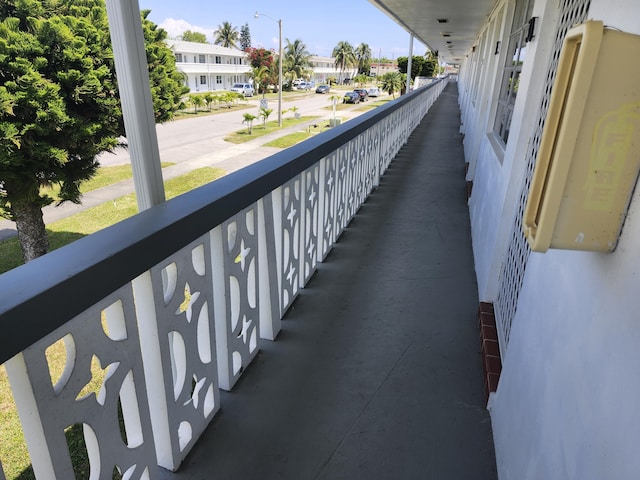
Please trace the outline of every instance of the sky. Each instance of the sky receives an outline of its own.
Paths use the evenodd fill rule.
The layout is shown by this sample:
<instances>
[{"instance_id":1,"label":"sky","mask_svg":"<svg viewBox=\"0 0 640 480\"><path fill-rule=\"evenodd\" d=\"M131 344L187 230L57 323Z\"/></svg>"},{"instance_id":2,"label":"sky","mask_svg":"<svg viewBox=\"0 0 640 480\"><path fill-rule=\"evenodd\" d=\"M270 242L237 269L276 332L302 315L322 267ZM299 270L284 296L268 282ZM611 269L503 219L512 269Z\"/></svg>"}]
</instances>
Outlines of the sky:
<instances>
[{"instance_id":1,"label":"sky","mask_svg":"<svg viewBox=\"0 0 640 480\"><path fill-rule=\"evenodd\" d=\"M381 56L392 59L409 54L410 35L390 18L367 0L322 0L318 2L282 0L207 1L203 0L139 0L140 9L151 10L149 19L167 31L171 39L188 30L205 33L209 42L213 43L213 31L224 22L229 22L239 30L246 23L250 29L252 46L278 50L278 19L282 19L283 35L283 49L287 39L292 41L299 39L307 46L307 50L311 55L329 56L339 41L348 41L355 48L361 43L369 44L374 58ZM414 55L424 55L427 48L415 39L413 49ZM254 17L256 11L267 16Z\"/></svg>"}]
</instances>

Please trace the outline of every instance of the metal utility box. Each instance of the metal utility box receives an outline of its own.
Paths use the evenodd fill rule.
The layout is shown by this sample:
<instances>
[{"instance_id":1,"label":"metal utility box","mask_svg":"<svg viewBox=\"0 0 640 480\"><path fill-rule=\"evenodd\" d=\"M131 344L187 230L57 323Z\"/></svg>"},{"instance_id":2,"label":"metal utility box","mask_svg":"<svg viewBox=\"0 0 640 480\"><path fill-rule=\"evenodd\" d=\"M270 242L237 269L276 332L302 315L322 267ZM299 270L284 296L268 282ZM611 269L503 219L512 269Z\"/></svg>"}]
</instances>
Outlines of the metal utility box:
<instances>
[{"instance_id":1,"label":"metal utility box","mask_svg":"<svg viewBox=\"0 0 640 480\"><path fill-rule=\"evenodd\" d=\"M564 41L524 216L523 231L533 251L544 252L550 248L611 252L616 248L640 168L640 57L640 36L634 35L603 27L602 21L589 21L570 30Z\"/></svg>"}]
</instances>

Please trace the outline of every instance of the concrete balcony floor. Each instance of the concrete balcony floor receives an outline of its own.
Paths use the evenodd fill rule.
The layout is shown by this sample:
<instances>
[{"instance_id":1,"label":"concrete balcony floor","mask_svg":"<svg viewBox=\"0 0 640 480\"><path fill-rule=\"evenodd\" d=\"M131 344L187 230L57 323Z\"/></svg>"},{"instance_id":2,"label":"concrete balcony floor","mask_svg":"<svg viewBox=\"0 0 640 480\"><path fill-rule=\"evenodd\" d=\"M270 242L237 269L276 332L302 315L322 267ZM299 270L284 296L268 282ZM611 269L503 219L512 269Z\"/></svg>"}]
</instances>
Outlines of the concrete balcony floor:
<instances>
[{"instance_id":1,"label":"concrete balcony floor","mask_svg":"<svg viewBox=\"0 0 640 480\"><path fill-rule=\"evenodd\" d=\"M283 329L274 343L264 342L261 352L231 393L222 394L222 409L176 474L164 472L165 479L350 479L469 479L480 480L497 478L490 421L485 406L476 311L478 306L465 188L464 167L456 84L451 82L393 163L375 190L283 320Z\"/></svg>"}]
</instances>

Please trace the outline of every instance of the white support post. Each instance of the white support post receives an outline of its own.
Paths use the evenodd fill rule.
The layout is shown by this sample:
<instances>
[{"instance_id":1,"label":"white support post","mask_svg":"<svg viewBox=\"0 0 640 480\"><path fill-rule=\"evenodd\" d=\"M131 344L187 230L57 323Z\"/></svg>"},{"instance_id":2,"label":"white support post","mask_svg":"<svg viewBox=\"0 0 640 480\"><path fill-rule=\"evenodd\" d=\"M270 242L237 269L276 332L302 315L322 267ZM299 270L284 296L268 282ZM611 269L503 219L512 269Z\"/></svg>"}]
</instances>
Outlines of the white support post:
<instances>
[{"instance_id":1,"label":"white support post","mask_svg":"<svg viewBox=\"0 0 640 480\"><path fill-rule=\"evenodd\" d=\"M139 211L145 210L164 201L165 197L152 101L139 5L138 0L107 0L106 5L114 54L115 64L127 138L131 160L135 187Z\"/></svg>"},{"instance_id":2,"label":"white support post","mask_svg":"<svg viewBox=\"0 0 640 480\"><path fill-rule=\"evenodd\" d=\"M414 37L411 33L410 38L409 51L407 67L406 94L410 93L411 81L412 64L413 48L413 41Z\"/></svg>"}]
</instances>

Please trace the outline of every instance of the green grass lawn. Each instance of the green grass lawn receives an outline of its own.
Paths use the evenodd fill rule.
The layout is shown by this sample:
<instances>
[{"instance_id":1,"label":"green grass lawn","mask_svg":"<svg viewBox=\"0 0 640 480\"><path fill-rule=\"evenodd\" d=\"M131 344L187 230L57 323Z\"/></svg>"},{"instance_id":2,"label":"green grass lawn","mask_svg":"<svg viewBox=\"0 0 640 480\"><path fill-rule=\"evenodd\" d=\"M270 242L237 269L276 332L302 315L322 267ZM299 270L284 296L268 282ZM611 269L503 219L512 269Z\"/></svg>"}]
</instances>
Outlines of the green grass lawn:
<instances>
[{"instance_id":1,"label":"green grass lawn","mask_svg":"<svg viewBox=\"0 0 640 480\"><path fill-rule=\"evenodd\" d=\"M307 139L314 135L316 133L311 133L307 131L301 131L290 134L267 143L264 146L280 148L284 149L290 147Z\"/></svg>"},{"instance_id":2,"label":"green grass lawn","mask_svg":"<svg viewBox=\"0 0 640 480\"><path fill-rule=\"evenodd\" d=\"M50 224L47 229L51 250L55 249L136 214L137 210L135 195L131 194L118 199L86 210L75 215ZM10 390L5 368L0 366L0 423L2 427L2 438L0 442L0 453L7 480L30 480L34 479L19 420ZM216 168L205 167L165 182L165 192L167 199L172 198L223 176L226 172ZM77 478L88 478L88 461L82 437L82 430L78 425L67 430L67 440L71 448L74 467ZM16 237L0 243L0 273L22 264L20 249ZM57 378L61 373L65 362L66 354L63 344L59 341L47 350L52 378ZM96 385L88 385L86 394L97 390L101 381L99 375L94 375ZM97 371L99 367L95 365L92 369Z\"/></svg>"},{"instance_id":3,"label":"green grass lawn","mask_svg":"<svg viewBox=\"0 0 640 480\"><path fill-rule=\"evenodd\" d=\"M369 101L360 103L358 108L354 110L361 111L366 111L374 109L387 103L393 100L393 98L389 97L384 99L380 99L372 100L370 97Z\"/></svg>"},{"instance_id":4,"label":"green grass lawn","mask_svg":"<svg viewBox=\"0 0 640 480\"><path fill-rule=\"evenodd\" d=\"M266 126L258 119L256 119L253 124L252 131L250 134L248 126L225 137L224 140L231 143L240 144L271 133L276 132L281 129L278 125L277 121L267 121ZM285 128L293 126L319 118L320 117L306 116L302 116L299 118L282 118L282 128Z\"/></svg>"},{"instance_id":5,"label":"green grass lawn","mask_svg":"<svg viewBox=\"0 0 640 480\"><path fill-rule=\"evenodd\" d=\"M124 165L108 166L101 166L95 176L87 181L81 184L80 188L81 194L107 186L108 186L133 177L131 164ZM56 200L59 200L58 195L60 188L58 184L51 187L42 187L41 192L47 194ZM168 162L162 162L160 167L165 168L174 165L174 163Z\"/></svg>"}]
</instances>

